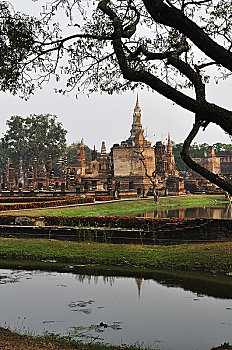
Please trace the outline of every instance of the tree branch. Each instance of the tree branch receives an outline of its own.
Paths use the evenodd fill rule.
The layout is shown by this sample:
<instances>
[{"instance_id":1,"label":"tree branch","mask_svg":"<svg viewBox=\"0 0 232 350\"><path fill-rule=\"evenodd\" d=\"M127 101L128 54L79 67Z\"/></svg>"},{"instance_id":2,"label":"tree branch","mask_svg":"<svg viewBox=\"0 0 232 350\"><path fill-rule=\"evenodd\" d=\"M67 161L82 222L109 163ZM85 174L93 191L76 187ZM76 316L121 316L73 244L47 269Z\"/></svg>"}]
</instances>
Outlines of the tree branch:
<instances>
[{"instance_id":1,"label":"tree branch","mask_svg":"<svg viewBox=\"0 0 232 350\"><path fill-rule=\"evenodd\" d=\"M199 1L189 1L184 4L184 7L187 7L189 5L195 5L197 6L206 4L212 1L213 0L201 0Z\"/></svg>"},{"instance_id":2,"label":"tree branch","mask_svg":"<svg viewBox=\"0 0 232 350\"><path fill-rule=\"evenodd\" d=\"M107 40L111 40L113 39L109 36L99 35L87 34L88 33L84 34L75 34L55 41L46 42L48 43L44 42L35 41L35 44L38 44L42 46L46 46L57 45L55 44L61 45L65 43L67 41L78 38L89 39L95 39L101 41Z\"/></svg>"},{"instance_id":3,"label":"tree branch","mask_svg":"<svg viewBox=\"0 0 232 350\"><path fill-rule=\"evenodd\" d=\"M184 142L182 151L181 152L181 156L185 163L193 170L198 173L205 178L219 187L228 192L232 195L232 184L223 179L220 175L216 174L213 173L199 164L192 160L192 159L189 154L189 148L191 143L199 131L202 126L202 121L198 121L193 125L192 129Z\"/></svg>"},{"instance_id":4,"label":"tree branch","mask_svg":"<svg viewBox=\"0 0 232 350\"><path fill-rule=\"evenodd\" d=\"M143 45L140 45L135 51L130 53L130 55L126 58L130 61L136 60L140 54L143 54L146 58L147 61L152 60L163 60L168 58L173 55L175 51L167 51L162 53L158 52L151 52L146 49Z\"/></svg>"},{"instance_id":5,"label":"tree branch","mask_svg":"<svg viewBox=\"0 0 232 350\"><path fill-rule=\"evenodd\" d=\"M181 33L187 37L203 52L209 57L213 60L222 65L226 68L231 71L232 69L232 53L217 43L206 34L203 29L186 16L184 14L181 10L169 6L165 4L163 0L142 0L148 12L155 21L161 24L177 29Z\"/></svg>"},{"instance_id":6,"label":"tree branch","mask_svg":"<svg viewBox=\"0 0 232 350\"><path fill-rule=\"evenodd\" d=\"M209 63L204 63L200 65L195 65L196 70L199 71L204 68L212 65L216 65L218 63L216 62L207 62Z\"/></svg>"},{"instance_id":7,"label":"tree branch","mask_svg":"<svg viewBox=\"0 0 232 350\"><path fill-rule=\"evenodd\" d=\"M187 63L181 60L179 57L172 56L168 59L168 63L170 64L177 69L191 81L194 86L196 94L196 99L202 102L206 102L205 99L205 86L202 82L202 79L200 73L191 68L191 66Z\"/></svg>"},{"instance_id":8,"label":"tree branch","mask_svg":"<svg viewBox=\"0 0 232 350\"><path fill-rule=\"evenodd\" d=\"M152 172L152 176L151 174L150 176L147 170L147 166L145 162L145 157L143 153L144 152L144 148L141 152L135 151L136 154L140 155L139 161L140 160L143 166L145 172L145 176L149 179L152 185L152 190L154 198L154 201L157 202L158 200L158 195L156 191L156 169Z\"/></svg>"},{"instance_id":9,"label":"tree branch","mask_svg":"<svg viewBox=\"0 0 232 350\"><path fill-rule=\"evenodd\" d=\"M130 6L132 10L134 10L136 14L136 20L134 22L123 29L123 37L125 38L129 38L135 33L137 25L139 22L140 18L140 14L136 8L137 7L131 6Z\"/></svg>"},{"instance_id":10,"label":"tree branch","mask_svg":"<svg viewBox=\"0 0 232 350\"><path fill-rule=\"evenodd\" d=\"M223 108L205 101L197 100L190 97L170 86L155 76L151 73L144 70L136 70L131 68L124 51L124 46L122 42L122 25L120 20L116 13L107 6L110 0L102 0L99 4L99 9L104 13L110 16L112 20L114 31L112 35L112 44L122 73L124 78L130 81L139 82L144 83L164 96L186 109L198 115L204 115L204 121L213 122L222 127L222 129L232 135L232 112ZM157 4L163 1L161 0L157 0Z\"/></svg>"}]
</instances>

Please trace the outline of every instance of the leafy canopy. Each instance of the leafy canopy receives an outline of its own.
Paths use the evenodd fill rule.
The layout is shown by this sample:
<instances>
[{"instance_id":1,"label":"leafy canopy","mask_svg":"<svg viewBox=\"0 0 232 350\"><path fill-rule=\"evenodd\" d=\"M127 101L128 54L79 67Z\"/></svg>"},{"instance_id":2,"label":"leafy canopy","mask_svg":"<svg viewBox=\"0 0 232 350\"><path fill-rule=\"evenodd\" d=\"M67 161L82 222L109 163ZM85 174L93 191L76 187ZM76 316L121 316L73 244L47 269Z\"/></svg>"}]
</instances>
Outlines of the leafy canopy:
<instances>
[{"instance_id":1,"label":"leafy canopy","mask_svg":"<svg viewBox=\"0 0 232 350\"><path fill-rule=\"evenodd\" d=\"M175 158L176 168L179 171L190 171L189 167L185 164L180 156L180 153L183 147L183 143L173 144L173 153ZM210 146L206 143L200 144L195 143L192 145L190 145L189 150L191 157L195 157L197 158L201 157L205 157L207 149ZM214 147L216 157L217 156L222 155L227 151L231 151L232 149L232 144L216 143L213 144Z\"/></svg>"},{"instance_id":2,"label":"leafy canopy","mask_svg":"<svg viewBox=\"0 0 232 350\"><path fill-rule=\"evenodd\" d=\"M80 144L80 142L74 142L66 148L67 163L70 164L75 161L76 156L77 158L77 154ZM92 158L92 150L86 145L84 145L85 157L86 162L89 163L91 162Z\"/></svg>"},{"instance_id":3,"label":"leafy canopy","mask_svg":"<svg viewBox=\"0 0 232 350\"><path fill-rule=\"evenodd\" d=\"M24 165L26 168L35 157L40 161L46 161L50 154L55 160L64 153L66 146L66 135L67 131L65 130L60 122L57 122L57 117L49 114L44 115L40 114L41 115L31 115L26 118L19 116L12 116L7 122L8 128L1 140L2 159L3 165L7 157L9 157L13 160L14 164L18 164L21 157L23 160Z\"/></svg>"},{"instance_id":4,"label":"leafy canopy","mask_svg":"<svg viewBox=\"0 0 232 350\"><path fill-rule=\"evenodd\" d=\"M0 1L1 21L1 56L2 80L1 90L8 89L14 92L21 88L26 96L45 80L46 82L53 74L59 82L61 72L67 75L66 86L66 91L105 91L109 93L133 89L139 85L148 86L171 98L170 93L183 87L195 87L208 81L209 75L203 70L214 64L220 72L222 78L229 76L232 65L229 61L231 49L231 18L232 8L231 1L201 0L194 1L184 0L98 0L53 0L48 3L44 1L43 11L39 19L17 13L4 1ZM63 14L67 17L66 22L68 29L64 32L58 22ZM148 77L158 80L150 84ZM169 93L162 90L171 86ZM57 91L64 92L63 88L58 87ZM16 82L12 86L6 82Z\"/></svg>"},{"instance_id":5,"label":"leafy canopy","mask_svg":"<svg viewBox=\"0 0 232 350\"><path fill-rule=\"evenodd\" d=\"M4 34L0 46L3 50L0 57L0 88L5 91L9 89L13 93L20 89L26 98L34 89L52 76L59 82L61 73L66 76L66 89L63 89L63 78L57 92L73 91L104 91L110 93L133 89L139 85L155 91L195 114L195 123L183 146L182 157L189 167L219 186L232 193L232 186L192 161L189 156L189 146L200 129L204 129L212 122L218 125L227 133L232 134L232 112L207 100L206 83L216 74L218 78L230 78L232 70L232 5L231 0L51 0L44 8L39 20L14 12L4 1L0 1L2 5L1 29ZM58 23L65 23L60 17L64 13L67 25L64 32ZM12 83L8 83L12 77Z\"/></svg>"}]
</instances>

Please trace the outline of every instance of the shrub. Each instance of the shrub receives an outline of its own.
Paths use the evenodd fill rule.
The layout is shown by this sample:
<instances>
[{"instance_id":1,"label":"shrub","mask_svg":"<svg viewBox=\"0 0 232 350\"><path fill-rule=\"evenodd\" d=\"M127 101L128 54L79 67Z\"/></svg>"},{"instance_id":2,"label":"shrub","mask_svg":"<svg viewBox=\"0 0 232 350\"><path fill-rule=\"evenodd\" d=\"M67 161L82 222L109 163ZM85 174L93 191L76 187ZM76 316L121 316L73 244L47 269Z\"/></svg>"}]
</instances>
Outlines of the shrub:
<instances>
[{"instance_id":1,"label":"shrub","mask_svg":"<svg viewBox=\"0 0 232 350\"><path fill-rule=\"evenodd\" d=\"M10 210L31 209L41 208L62 206L76 204L91 203L95 202L93 197L84 197L86 198L78 197L63 197L63 199L58 199L51 201L29 202L31 203L20 203L10 204L12 203L6 204L0 204L0 211Z\"/></svg>"},{"instance_id":2,"label":"shrub","mask_svg":"<svg viewBox=\"0 0 232 350\"><path fill-rule=\"evenodd\" d=\"M158 219L130 217L121 217L113 216L115 217L99 216L92 216L88 217L78 216L72 217L50 216L43 216L45 225L50 226L76 226L107 227L113 227L143 230L151 230L159 228L168 223L179 223L185 221L192 222L193 219L178 218L162 219ZM11 215L0 216L0 224L5 225L10 224L15 221L15 216ZM32 218L37 218L40 216L29 216Z\"/></svg>"}]
</instances>

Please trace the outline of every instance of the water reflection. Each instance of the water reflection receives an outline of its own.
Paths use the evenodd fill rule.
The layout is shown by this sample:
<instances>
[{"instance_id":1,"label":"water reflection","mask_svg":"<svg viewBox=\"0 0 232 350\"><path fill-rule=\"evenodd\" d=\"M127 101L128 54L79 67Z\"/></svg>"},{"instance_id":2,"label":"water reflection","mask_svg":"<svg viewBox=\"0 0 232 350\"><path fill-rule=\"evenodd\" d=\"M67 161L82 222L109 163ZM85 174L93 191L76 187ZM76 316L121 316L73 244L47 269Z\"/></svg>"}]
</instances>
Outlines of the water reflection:
<instances>
[{"instance_id":1,"label":"water reflection","mask_svg":"<svg viewBox=\"0 0 232 350\"><path fill-rule=\"evenodd\" d=\"M228 204L228 205L217 207L203 207L187 208L165 209L158 209L153 211L145 212L136 216L139 216L151 218L168 218L172 217L183 218L198 218L221 219L232 219L232 206Z\"/></svg>"},{"instance_id":2,"label":"water reflection","mask_svg":"<svg viewBox=\"0 0 232 350\"><path fill-rule=\"evenodd\" d=\"M33 271L0 270L0 276L4 276L6 283L0 285L0 303L1 311L0 320L2 325L6 323L20 331L29 329L41 333L45 331L63 334L71 334L79 338L95 339L116 344L142 342L146 345L152 345L156 339L162 342L158 345L160 349L184 350L209 349L213 346L227 341L232 341L231 329L232 325L232 300L231 283L227 284L227 299L223 299L223 293L217 299L206 296L205 289L214 289L215 283L209 280L202 288L201 281L192 275L189 279L185 275L174 276L167 273L155 272L151 275L138 275L134 278L113 276L111 271L107 269L104 276L98 275L99 271L88 275L83 269L79 274ZM13 278L18 283L9 283ZM223 281L217 285L223 286ZM193 293L189 290L198 290Z\"/></svg>"},{"instance_id":3,"label":"water reflection","mask_svg":"<svg viewBox=\"0 0 232 350\"><path fill-rule=\"evenodd\" d=\"M107 270L103 267L99 269L92 266L87 266L85 267L81 267L80 274L75 274L75 278L82 283L89 283L93 282L96 284L100 281L113 287L117 277L127 277L134 278L137 289L138 296L141 297L144 281L149 280L154 280L163 286L175 288L181 288L185 290L188 290L199 295L203 294L206 296L223 299L232 299L232 277L218 276L210 274L205 274L182 272L174 272L158 270L148 271L133 272L133 270L129 271L125 274L125 271L119 269L118 271L108 268Z\"/></svg>"},{"instance_id":4,"label":"water reflection","mask_svg":"<svg viewBox=\"0 0 232 350\"><path fill-rule=\"evenodd\" d=\"M83 274L79 273L81 274L75 275L75 277L78 281L82 283L86 283L90 284L92 280L93 280L95 284L97 284L99 280L99 276L97 275ZM107 284L107 283L111 286L113 286L114 280L115 282L115 277L113 276L101 276L102 279L105 284Z\"/></svg>"}]
</instances>

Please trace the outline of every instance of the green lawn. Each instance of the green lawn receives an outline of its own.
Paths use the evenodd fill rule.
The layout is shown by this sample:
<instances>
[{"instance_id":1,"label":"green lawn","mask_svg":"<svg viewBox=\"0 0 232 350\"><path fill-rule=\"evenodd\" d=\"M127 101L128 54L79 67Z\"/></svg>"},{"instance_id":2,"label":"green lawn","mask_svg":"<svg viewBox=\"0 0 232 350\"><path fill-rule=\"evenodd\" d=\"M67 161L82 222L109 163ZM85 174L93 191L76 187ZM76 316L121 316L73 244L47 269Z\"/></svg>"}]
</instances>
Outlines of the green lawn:
<instances>
[{"instance_id":1,"label":"green lawn","mask_svg":"<svg viewBox=\"0 0 232 350\"><path fill-rule=\"evenodd\" d=\"M105 203L94 205L82 205L71 207L62 208L40 209L41 210L35 209L16 211L12 211L1 213L1 215L11 214L14 215L37 215L41 216L45 215L58 216L101 216L134 215L147 211L152 211L156 209L187 207L217 206L226 204L224 196L220 195L190 195L188 196L174 197L164 198L160 198L160 203L158 204L154 203L154 201L150 199L146 200L131 200L121 201L109 203Z\"/></svg>"},{"instance_id":2,"label":"green lawn","mask_svg":"<svg viewBox=\"0 0 232 350\"><path fill-rule=\"evenodd\" d=\"M54 260L64 262L82 264L89 264L114 265L153 268L188 271L196 271L215 272L224 274L228 274L232 273L232 242L222 243L214 243L195 245L194 244L174 246L150 246L123 244L118 245L90 242L67 242L51 240L33 239L22 239L0 238L0 258L9 259L24 259L37 261L48 260Z\"/></svg>"}]
</instances>

